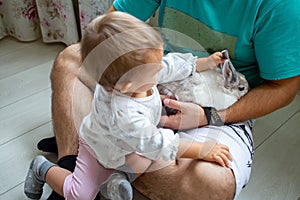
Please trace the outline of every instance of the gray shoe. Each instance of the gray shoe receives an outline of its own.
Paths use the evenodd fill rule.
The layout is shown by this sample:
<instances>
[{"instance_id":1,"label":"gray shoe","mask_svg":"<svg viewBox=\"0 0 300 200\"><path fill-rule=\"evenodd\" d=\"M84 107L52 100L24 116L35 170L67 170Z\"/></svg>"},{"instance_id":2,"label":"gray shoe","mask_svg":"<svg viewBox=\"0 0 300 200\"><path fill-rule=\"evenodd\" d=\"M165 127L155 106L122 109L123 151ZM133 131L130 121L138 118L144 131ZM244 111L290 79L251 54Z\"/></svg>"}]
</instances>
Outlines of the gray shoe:
<instances>
[{"instance_id":1,"label":"gray shoe","mask_svg":"<svg viewBox=\"0 0 300 200\"><path fill-rule=\"evenodd\" d=\"M133 194L132 187L130 183L126 178L126 177L121 175L118 173L114 173L101 185L100 190L101 193L105 198L113 200L132 200L133 198Z\"/></svg>"},{"instance_id":2,"label":"gray shoe","mask_svg":"<svg viewBox=\"0 0 300 200\"><path fill-rule=\"evenodd\" d=\"M43 187L45 183L44 179L44 175L41 175L40 173L42 165L46 162L50 162L43 156L37 156L37 157L33 159L30 165L30 167L27 174L24 185L24 192L28 198L33 199L40 199L42 195L43 191Z\"/></svg>"}]
</instances>

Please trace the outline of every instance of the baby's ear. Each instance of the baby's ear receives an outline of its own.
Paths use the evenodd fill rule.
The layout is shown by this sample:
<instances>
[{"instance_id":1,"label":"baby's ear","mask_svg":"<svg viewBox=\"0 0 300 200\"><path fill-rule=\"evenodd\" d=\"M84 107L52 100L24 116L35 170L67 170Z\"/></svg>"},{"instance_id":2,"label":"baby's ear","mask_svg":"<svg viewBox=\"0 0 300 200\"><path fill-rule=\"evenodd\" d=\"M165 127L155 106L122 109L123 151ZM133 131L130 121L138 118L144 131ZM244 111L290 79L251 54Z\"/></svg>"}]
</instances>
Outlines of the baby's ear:
<instances>
[{"instance_id":1,"label":"baby's ear","mask_svg":"<svg viewBox=\"0 0 300 200\"><path fill-rule=\"evenodd\" d=\"M120 92L123 93L124 93L128 92L130 87L132 86L132 82L128 81L129 82L119 83L118 86L120 88Z\"/></svg>"}]
</instances>

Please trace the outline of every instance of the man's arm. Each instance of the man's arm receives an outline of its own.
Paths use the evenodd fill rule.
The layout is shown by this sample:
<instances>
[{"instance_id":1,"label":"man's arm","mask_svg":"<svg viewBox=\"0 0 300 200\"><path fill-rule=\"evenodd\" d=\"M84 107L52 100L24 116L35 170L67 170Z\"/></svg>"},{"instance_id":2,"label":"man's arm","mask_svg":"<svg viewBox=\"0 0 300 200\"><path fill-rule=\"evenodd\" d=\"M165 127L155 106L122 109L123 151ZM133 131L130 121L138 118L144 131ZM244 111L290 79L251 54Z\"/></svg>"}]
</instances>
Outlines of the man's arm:
<instances>
[{"instance_id":1,"label":"man's arm","mask_svg":"<svg viewBox=\"0 0 300 200\"><path fill-rule=\"evenodd\" d=\"M290 78L281 80L273 81L267 81L260 86L251 90L243 97L241 99L225 110L217 111L224 123L228 123L239 122L260 117L270 113L291 103L295 96L297 92L299 86L300 80L300 76ZM181 111L174 115L166 116L162 116L161 119L160 124L165 127L176 129L185 129L194 128L202 126L207 125L207 121L203 109L199 106L195 104L191 103L181 102L174 100L164 99L164 105Z\"/></svg>"},{"instance_id":2,"label":"man's arm","mask_svg":"<svg viewBox=\"0 0 300 200\"><path fill-rule=\"evenodd\" d=\"M119 1L114 1L113 5L109 8L107 12L118 11L125 12L130 14L134 16L143 21L145 21L151 17L155 12L158 8L160 4L160 1L158 0L145 0L141 1L131 0L117 0Z\"/></svg>"},{"instance_id":3,"label":"man's arm","mask_svg":"<svg viewBox=\"0 0 300 200\"><path fill-rule=\"evenodd\" d=\"M247 94L234 104L225 110L218 112L224 123L238 122L256 118L263 116L283 107L284 107L291 103L297 93L300 81L300 76L290 78L281 80L273 81L267 81L260 86L249 91Z\"/></svg>"},{"instance_id":4,"label":"man's arm","mask_svg":"<svg viewBox=\"0 0 300 200\"><path fill-rule=\"evenodd\" d=\"M107 13L111 13L110 12L116 11L116 10L112 4L111 6L107 11Z\"/></svg>"}]
</instances>

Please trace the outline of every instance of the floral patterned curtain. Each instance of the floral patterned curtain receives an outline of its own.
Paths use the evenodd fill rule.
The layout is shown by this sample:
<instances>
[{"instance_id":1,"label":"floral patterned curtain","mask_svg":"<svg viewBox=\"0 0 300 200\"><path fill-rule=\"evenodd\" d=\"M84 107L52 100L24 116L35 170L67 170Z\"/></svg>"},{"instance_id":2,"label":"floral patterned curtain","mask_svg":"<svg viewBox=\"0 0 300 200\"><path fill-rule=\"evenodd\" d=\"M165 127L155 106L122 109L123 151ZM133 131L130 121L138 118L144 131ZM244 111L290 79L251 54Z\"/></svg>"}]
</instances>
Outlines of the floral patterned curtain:
<instances>
[{"instance_id":1,"label":"floral patterned curtain","mask_svg":"<svg viewBox=\"0 0 300 200\"><path fill-rule=\"evenodd\" d=\"M68 45L78 42L80 38L81 33L86 26L93 18L106 12L106 11L112 4L113 0L0 0L0 39L10 35L21 41L32 41L42 37L44 42L62 42Z\"/></svg>"}]
</instances>

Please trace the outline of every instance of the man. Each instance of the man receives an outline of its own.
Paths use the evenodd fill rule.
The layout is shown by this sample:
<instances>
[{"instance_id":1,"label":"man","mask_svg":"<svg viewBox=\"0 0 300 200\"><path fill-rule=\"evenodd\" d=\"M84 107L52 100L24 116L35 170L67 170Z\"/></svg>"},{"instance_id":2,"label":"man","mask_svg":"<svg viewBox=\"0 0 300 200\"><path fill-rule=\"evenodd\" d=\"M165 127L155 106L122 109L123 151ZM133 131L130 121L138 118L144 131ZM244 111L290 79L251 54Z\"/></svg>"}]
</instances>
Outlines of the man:
<instances>
[{"instance_id":1,"label":"man","mask_svg":"<svg viewBox=\"0 0 300 200\"><path fill-rule=\"evenodd\" d=\"M207 50L216 51L227 48L233 63L239 72L245 74L252 88L249 93L228 109L216 112L224 123L241 122L268 114L289 104L295 96L300 82L300 68L298 62L300 58L300 29L300 4L298 0L279 1L275 0L256 0L228 1L208 0L198 1L194 0L188 1L172 0L146 0L142 1L128 0L116 0L109 11L117 10L127 12L143 20L147 20L159 6L159 26L184 33L202 45ZM232 199L240 193L235 186L240 184L231 169L220 167L212 163L179 159L177 162L163 169L146 174L135 182L135 186L147 196L152 199ZM72 105L72 98L75 92L88 90L77 81L77 74L80 64L79 48L77 44L66 48L57 58L51 76L53 93L52 106L54 129L57 142L59 160L58 164L66 167L76 159L78 141L76 127L78 123L74 121L74 116L79 119L78 115L84 116L88 112L88 108L80 109L80 104ZM165 127L176 129L183 128L195 128L195 126L187 123L195 121L195 112L200 111L199 127L207 125L205 113L201 107L193 104L171 100L164 102L167 106L181 110L181 114L162 118L161 120ZM178 49L185 50L175 45L169 44L166 50ZM77 89L73 90L75 84ZM81 113L76 112L83 109Z\"/></svg>"}]
</instances>

